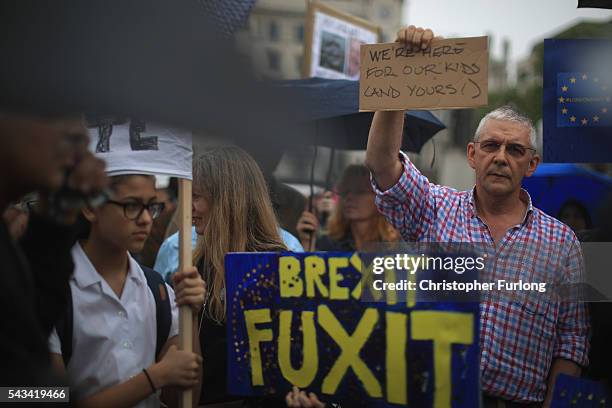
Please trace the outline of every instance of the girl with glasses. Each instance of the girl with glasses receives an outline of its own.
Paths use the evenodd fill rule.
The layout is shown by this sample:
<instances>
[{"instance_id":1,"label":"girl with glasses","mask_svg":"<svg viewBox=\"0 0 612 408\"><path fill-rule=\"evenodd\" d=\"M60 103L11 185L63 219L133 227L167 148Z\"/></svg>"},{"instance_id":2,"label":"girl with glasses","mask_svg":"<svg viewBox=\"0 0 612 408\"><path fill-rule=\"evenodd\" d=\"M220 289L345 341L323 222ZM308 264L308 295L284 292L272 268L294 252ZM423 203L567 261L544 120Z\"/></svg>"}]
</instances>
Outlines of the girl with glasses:
<instances>
[{"instance_id":1,"label":"girl with glasses","mask_svg":"<svg viewBox=\"0 0 612 408\"><path fill-rule=\"evenodd\" d=\"M82 213L90 228L86 238L75 245L72 251L75 268L70 283L72 303L61 325L57 325L49 341L53 364L60 373L66 370L73 394L71 398L81 407L160 407L160 394L167 404L176 405L178 401L176 389L193 388L197 399L201 374L201 359L198 347L196 352L178 351L178 316L177 305L188 305L198 313L204 301L204 285L195 268L188 268L173 275L174 291L160 279L159 284L152 285L150 276L158 275L138 264L129 253L139 253L150 233L153 220L163 211L163 204L156 202L155 180L153 176L133 174L111 177L112 199L96 209L86 208ZM160 335L160 323L167 316L167 335Z\"/></svg>"}]
</instances>

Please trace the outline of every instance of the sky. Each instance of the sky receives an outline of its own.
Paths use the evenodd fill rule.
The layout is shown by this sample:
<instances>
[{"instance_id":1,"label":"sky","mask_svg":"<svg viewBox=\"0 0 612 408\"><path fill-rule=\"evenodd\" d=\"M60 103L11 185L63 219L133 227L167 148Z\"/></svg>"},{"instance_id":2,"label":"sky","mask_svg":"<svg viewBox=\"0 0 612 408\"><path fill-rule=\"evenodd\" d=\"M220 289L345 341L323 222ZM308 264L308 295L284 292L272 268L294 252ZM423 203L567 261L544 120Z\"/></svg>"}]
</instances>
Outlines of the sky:
<instances>
[{"instance_id":1,"label":"sky","mask_svg":"<svg viewBox=\"0 0 612 408\"><path fill-rule=\"evenodd\" d=\"M446 37L465 37L492 34L494 38L490 52L496 57L502 57L502 40L505 36L511 41L510 58L512 64L528 56L534 44L578 22L586 20L597 21L610 21L612 17L612 10L590 8L577 9L578 0L405 0L406 5L403 11L403 21L408 24L431 28L436 34Z\"/></svg>"}]
</instances>

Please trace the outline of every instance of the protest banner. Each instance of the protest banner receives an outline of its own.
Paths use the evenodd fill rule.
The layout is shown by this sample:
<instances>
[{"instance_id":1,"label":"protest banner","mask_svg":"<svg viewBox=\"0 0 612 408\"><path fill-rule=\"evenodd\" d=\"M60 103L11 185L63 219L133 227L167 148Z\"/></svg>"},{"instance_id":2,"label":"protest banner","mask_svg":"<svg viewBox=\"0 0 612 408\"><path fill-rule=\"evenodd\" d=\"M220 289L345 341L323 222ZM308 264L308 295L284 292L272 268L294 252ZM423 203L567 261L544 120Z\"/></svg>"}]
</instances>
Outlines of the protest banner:
<instances>
[{"instance_id":1,"label":"protest banner","mask_svg":"<svg viewBox=\"0 0 612 408\"><path fill-rule=\"evenodd\" d=\"M191 180L192 176L192 137L189 131L170 128L140 120L125 120L99 119L90 125L91 141L90 149L99 157L105 160L108 175L117 175L135 173L150 174L154 175L159 174Z\"/></svg>"},{"instance_id":2,"label":"protest banner","mask_svg":"<svg viewBox=\"0 0 612 408\"><path fill-rule=\"evenodd\" d=\"M609 389L604 382L591 380L590 379L577 377L561 373L557 377L554 387L551 407L558 408L571 408L575 407L588 408L610 408L612 405L612 401Z\"/></svg>"},{"instance_id":3,"label":"protest banner","mask_svg":"<svg viewBox=\"0 0 612 408\"><path fill-rule=\"evenodd\" d=\"M359 79L359 73L360 45L379 42L381 38L381 31L380 27L362 19L340 11L318 2L313 1L308 4L305 38L303 72L304 78L317 77L333 79Z\"/></svg>"},{"instance_id":4,"label":"protest banner","mask_svg":"<svg viewBox=\"0 0 612 408\"><path fill-rule=\"evenodd\" d=\"M545 162L565 163L612 162L612 138L610 138L610 129L612 125L612 78L610 74L610 67L612 63L612 41L603 40L571 39L547 39L544 43L543 126L543 158Z\"/></svg>"},{"instance_id":5,"label":"protest banner","mask_svg":"<svg viewBox=\"0 0 612 408\"><path fill-rule=\"evenodd\" d=\"M99 157L105 160L107 173L111 176L130 174L141 174L162 175L179 178L179 195L178 199L179 223L179 270L192 265L191 227L192 157L192 137L191 132L134 119L119 120L111 118L98 118L95 122L90 124L91 140L90 149ZM183 350L193 350L193 317L191 307L184 306L179 309L179 347ZM190 389L182 391L180 402L182 407L190 407L198 404L193 401L193 394Z\"/></svg>"},{"instance_id":6,"label":"protest banner","mask_svg":"<svg viewBox=\"0 0 612 408\"><path fill-rule=\"evenodd\" d=\"M392 43L365 45L361 46L361 65L359 111L389 110L467 108L486 105L488 100L488 52L487 37L473 37L441 40L435 40L427 50L413 50L400 43Z\"/></svg>"},{"instance_id":7,"label":"protest banner","mask_svg":"<svg viewBox=\"0 0 612 408\"><path fill-rule=\"evenodd\" d=\"M228 392L233 395L285 395L294 385L315 393L326 402L339 402L348 406L388 407L395 406L444 407L475 407L479 402L478 302L415 302L414 298L381 300L378 292L373 294L378 301L365 301L361 294L371 290L360 255L347 253L237 253L226 255L225 263L228 322Z\"/></svg>"}]
</instances>

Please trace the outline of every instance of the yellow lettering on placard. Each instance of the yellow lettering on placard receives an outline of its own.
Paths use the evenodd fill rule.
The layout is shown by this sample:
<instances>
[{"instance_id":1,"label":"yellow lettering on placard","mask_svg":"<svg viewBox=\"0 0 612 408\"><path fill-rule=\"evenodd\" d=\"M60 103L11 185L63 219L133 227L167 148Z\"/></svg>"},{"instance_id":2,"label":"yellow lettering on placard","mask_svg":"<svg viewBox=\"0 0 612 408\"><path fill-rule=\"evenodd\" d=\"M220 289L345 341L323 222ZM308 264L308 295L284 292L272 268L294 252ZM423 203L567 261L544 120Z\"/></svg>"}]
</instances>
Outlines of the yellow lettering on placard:
<instances>
[{"instance_id":1,"label":"yellow lettering on placard","mask_svg":"<svg viewBox=\"0 0 612 408\"><path fill-rule=\"evenodd\" d=\"M295 297L300 297L303 293L303 282L299 275L301 269L299 260L291 256L281 256L279 259L279 269L280 291L280 296L284 298Z\"/></svg>"},{"instance_id":2,"label":"yellow lettering on placard","mask_svg":"<svg viewBox=\"0 0 612 408\"><path fill-rule=\"evenodd\" d=\"M342 281L344 277L338 273L338 269L348 267L348 258L344 257L328 257L329 275L330 299L339 300L348 300L349 296L349 289L346 287L342 287L337 284Z\"/></svg>"},{"instance_id":3,"label":"yellow lettering on placard","mask_svg":"<svg viewBox=\"0 0 612 408\"><path fill-rule=\"evenodd\" d=\"M318 368L318 355L314 317L314 312L310 311L303 311L301 314L303 338L302 353L302 367L299 369L294 369L291 362L291 348L292 338L291 334L292 310L284 310L280 314L278 345L278 358L280 370L284 378L290 383L300 388L304 388L309 386L315 378Z\"/></svg>"},{"instance_id":4,"label":"yellow lettering on placard","mask_svg":"<svg viewBox=\"0 0 612 408\"><path fill-rule=\"evenodd\" d=\"M244 317L247 330L250 354L250 361L252 376L252 385L255 386L264 384L262 371L262 363L260 347L260 343L266 341L271 341L273 338L273 333L271 329L257 329L256 324L271 323L270 309L266 308L264 309L246 310L244 313Z\"/></svg>"},{"instance_id":5,"label":"yellow lettering on placard","mask_svg":"<svg viewBox=\"0 0 612 408\"><path fill-rule=\"evenodd\" d=\"M313 256L308 256L304 259L305 269L306 291L306 296L312 299L315 295L315 284L321 296L322 297L329 297L329 293L321 278L326 272L325 260L321 257L312 255Z\"/></svg>"},{"instance_id":6,"label":"yellow lettering on placard","mask_svg":"<svg viewBox=\"0 0 612 408\"><path fill-rule=\"evenodd\" d=\"M391 403L403 405L407 404L407 372L406 355L407 333L407 315L403 313L390 312L386 312L386 357L387 401Z\"/></svg>"},{"instance_id":7,"label":"yellow lettering on placard","mask_svg":"<svg viewBox=\"0 0 612 408\"><path fill-rule=\"evenodd\" d=\"M397 302L397 294L395 290L387 290L382 292L385 294L386 300L387 305L395 305ZM397 282L396 277L396 273L394 268L385 268L384 274L385 278L385 282Z\"/></svg>"},{"instance_id":8,"label":"yellow lettering on placard","mask_svg":"<svg viewBox=\"0 0 612 408\"><path fill-rule=\"evenodd\" d=\"M321 388L323 393L331 395L335 394L338 386L350 366L356 376L360 379L368 395L372 397L382 397L382 390L379 383L371 371L359 355L360 351L365 344L373 330L379 318L378 310L373 308L366 309L352 336L348 335L341 324L326 305L320 305L317 310L319 323L328 334L340 347L341 353L327 375L323 380Z\"/></svg>"},{"instance_id":9,"label":"yellow lettering on placard","mask_svg":"<svg viewBox=\"0 0 612 408\"><path fill-rule=\"evenodd\" d=\"M473 344L473 315L468 313L433 311L412 311L411 316L411 339L416 340L432 340L434 352L434 369L435 375L434 408L445 408L451 406L452 381L451 376L451 344Z\"/></svg>"},{"instance_id":10,"label":"yellow lettering on placard","mask_svg":"<svg viewBox=\"0 0 612 408\"><path fill-rule=\"evenodd\" d=\"M374 290L372 283L374 279L373 268L373 264L366 268L364 267L361 259L358 254L359 253L355 253L350 257L350 262L353 267L361 273L361 278L358 284L356 285L350 295L355 299L359 300L361 298L363 291L363 287L369 288L373 301L378 301L383 297L383 292Z\"/></svg>"},{"instance_id":11,"label":"yellow lettering on placard","mask_svg":"<svg viewBox=\"0 0 612 408\"><path fill-rule=\"evenodd\" d=\"M408 308L413 308L416 304L416 290L406 290L406 304ZM415 273L407 273L407 278L408 282L412 282L415 286L417 281L416 276L417 278L416 270Z\"/></svg>"},{"instance_id":12,"label":"yellow lettering on placard","mask_svg":"<svg viewBox=\"0 0 612 408\"><path fill-rule=\"evenodd\" d=\"M382 298L384 293L387 304L395 304L397 299L395 291L389 291L375 290L373 284L374 280L374 276L376 276L372 270L374 268L374 264L370 264L366 269L363 265L363 262L356 251L349 260L352 266L360 272L361 272L361 278L351 293L351 296L355 299L359 300L363 295L363 288L365 287L369 290L371 298L366 298L367 301L371 301L378 302ZM387 276L388 270L385 270L385 276L386 282L391 282Z\"/></svg>"}]
</instances>

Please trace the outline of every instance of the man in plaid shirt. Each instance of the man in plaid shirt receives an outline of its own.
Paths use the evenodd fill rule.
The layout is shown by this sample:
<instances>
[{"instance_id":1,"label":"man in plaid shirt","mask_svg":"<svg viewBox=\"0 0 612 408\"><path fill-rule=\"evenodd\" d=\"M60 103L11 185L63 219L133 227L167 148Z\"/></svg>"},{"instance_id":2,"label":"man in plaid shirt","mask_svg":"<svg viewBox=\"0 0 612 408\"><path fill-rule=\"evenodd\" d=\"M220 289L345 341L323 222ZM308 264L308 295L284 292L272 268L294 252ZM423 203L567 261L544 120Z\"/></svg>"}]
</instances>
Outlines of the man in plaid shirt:
<instances>
[{"instance_id":1,"label":"man in plaid shirt","mask_svg":"<svg viewBox=\"0 0 612 408\"><path fill-rule=\"evenodd\" d=\"M404 116L402 112L378 111L374 116L367 147L366 163L371 170L378 208L401 233L405 241L478 243L485 246L495 276L512 281L551 281L551 274L563 282L572 282L582 276L583 266L579 243L570 228L534 207L527 192L521 189L522 178L533 174L540 160L536 152L535 130L530 120L507 106L490 112L480 123L473 141L467 147L468 164L475 170L476 186L470 191L459 191L430 183L400 150ZM486 299L481 302L480 340L481 356L481 382L486 406L504 407L549 404L555 378L560 373L578 376L582 366L587 365L588 321L584 305L578 303L535 301L527 299L520 302L494 302ZM411 26L398 31L398 41L405 42L408 47L427 48L433 38L433 31Z\"/></svg>"}]
</instances>

